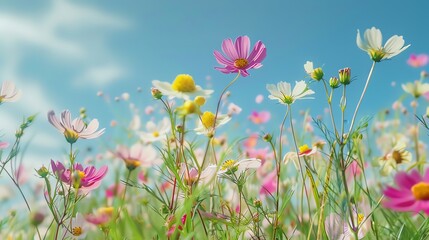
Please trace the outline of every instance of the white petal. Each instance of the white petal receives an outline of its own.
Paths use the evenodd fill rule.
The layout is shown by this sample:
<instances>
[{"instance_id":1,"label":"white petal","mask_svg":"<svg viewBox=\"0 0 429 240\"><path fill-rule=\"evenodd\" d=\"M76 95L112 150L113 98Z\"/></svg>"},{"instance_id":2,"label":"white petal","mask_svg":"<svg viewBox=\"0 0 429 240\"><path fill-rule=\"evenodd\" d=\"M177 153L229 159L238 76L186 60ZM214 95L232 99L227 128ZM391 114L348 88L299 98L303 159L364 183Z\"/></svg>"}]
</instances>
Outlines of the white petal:
<instances>
[{"instance_id":1,"label":"white petal","mask_svg":"<svg viewBox=\"0 0 429 240\"><path fill-rule=\"evenodd\" d=\"M310 74L314 71L313 62L309 61L307 61L305 65L304 63L304 68L308 75L309 74Z\"/></svg>"}]
</instances>

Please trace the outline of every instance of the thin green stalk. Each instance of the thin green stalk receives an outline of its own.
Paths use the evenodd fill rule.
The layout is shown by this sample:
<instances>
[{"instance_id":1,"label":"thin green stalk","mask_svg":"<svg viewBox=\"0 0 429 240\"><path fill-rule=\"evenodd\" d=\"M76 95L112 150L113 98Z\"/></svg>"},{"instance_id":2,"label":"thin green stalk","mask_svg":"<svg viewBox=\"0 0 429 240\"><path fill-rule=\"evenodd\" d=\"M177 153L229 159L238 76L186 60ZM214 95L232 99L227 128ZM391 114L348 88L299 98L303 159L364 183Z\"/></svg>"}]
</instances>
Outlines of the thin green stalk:
<instances>
[{"instance_id":1,"label":"thin green stalk","mask_svg":"<svg viewBox=\"0 0 429 240\"><path fill-rule=\"evenodd\" d=\"M289 112L289 108L288 108L282 122L280 127L279 144L279 148L278 157L276 153L274 146L272 146L273 149L276 162L276 171L277 177L276 182L277 180L276 191L276 207L275 222L273 232L273 238L275 238L279 222L279 217L280 219L279 212L279 198L280 188L279 190L280 180L281 169L282 159L282 136L285 122L287 118ZM273 145L271 140L270 141L271 145Z\"/></svg>"},{"instance_id":2,"label":"thin green stalk","mask_svg":"<svg viewBox=\"0 0 429 240\"><path fill-rule=\"evenodd\" d=\"M340 140L339 136L335 122L334 115L333 116L332 99L332 90L330 94L325 80L323 78L322 80L324 87L328 103L330 115L331 119L335 134L338 140L339 138Z\"/></svg>"},{"instance_id":3,"label":"thin green stalk","mask_svg":"<svg viewBox=\"0 0 429 240\"><path fill-rule=\"evenodd\" d=\"M353 129L354 124L357 114L357 113L363 98L365 94L371 78L372 76L373 71L375 67L376 62L374 60L369 73L363 90L361 96L357 105L354 113L352 119L351 124L349 130L349 134Z\"/></svg>"}]
</instances>

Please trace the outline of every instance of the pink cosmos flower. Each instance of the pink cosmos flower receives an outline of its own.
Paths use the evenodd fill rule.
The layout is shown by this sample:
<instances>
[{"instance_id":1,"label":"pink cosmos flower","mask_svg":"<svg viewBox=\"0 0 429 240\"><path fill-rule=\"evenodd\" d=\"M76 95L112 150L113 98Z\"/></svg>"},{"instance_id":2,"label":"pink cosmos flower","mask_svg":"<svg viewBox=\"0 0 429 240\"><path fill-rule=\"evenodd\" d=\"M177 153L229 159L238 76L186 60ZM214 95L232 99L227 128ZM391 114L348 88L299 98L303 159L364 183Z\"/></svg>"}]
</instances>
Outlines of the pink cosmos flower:
<instances>
[{"instance_id":1,"label":"pink cosmos flower","mask_svg":"<svg viewBox=\"0 0 429 240\"><path fill-rule=\"evenodd\" d=\"M266 56L266 48L264 44L260 41L256 43L253 49L249 55L250 45L250 40L248 36L240 36L235 40L235 44L230 38L224 40L222 44L222 50L226 56L226 57L218 51L214 51L214 55L216 59L219 64L223 65L223 67L214 67L218 70L223 73L240 73L244 78L250 74L246 71L253 68L256 69L262 67L261 61L262 62Z\"/></svg>"},{"instance_id":2,"label":"pink cosmos flower","mask_svg":"<svg viewBox=\"0 0 429 240\"><path fill-rule=\"evenodd\" d=\"M257 145L257 141L259 137L260 136L256 133L252 133L243 143L244 147L247 148L252 148L256 146Z\"/></svg>"},{"instance_id":3,"label":"pink cosmos flower","mask_svg":"<svg viewBox=\"0 0 429 240\"><path fill-rule=\"evenodd\" d=\"M271 116L270 112L266 111L256 112L258 111L253 111L249 117L250 120L255 124L262 124L268 122L270 120Z\"/></svg>"},{"instance_id":4,"label":"pink cosmos flower","mask_svg":"<svg viewBox=\"0 0 429 240\"><path fill-rule=\"evenodd\" d=\"M426 54L421 54L415 55L417 54L411 54L408 60L407 61L408 65L409 65L416 68L425 66L429 61L429 56Z\"/></svg>"},{"instance_id":5,"label":"pink cosmos flower","mask_svg":"<svg viewBox=\"0 0 429 240\"><path fill-rule=\"evenodd\" d=\"M429 214L429 169L426 169L425 174L422 176L418 171L414 169L411 173L401 172L397 173L395 177L395 182L399 188L394 188L388 185L383 194L387 197L383 203L384 207L389 208L395 211L410 211L416 213L423 211L427 214Z\"/></svg>"},{"instance_id":6,"label":"pink cosmos flower","mask_svg":"<svg viewBox=\"0 0 429 240\"><path fill-rule=\"evenodd\" d=\"M103 207L101 208L100 208L94 213L89 214L85 216L85 219L86 221L95 225L101 226L106 224L112 219L114 208L112 207Z\"/></svg>"},{"instance_id":7,"label":"pink cosmos flower","mask_svg":"<svg viewBox=\"0 0 429 240\"><path fill-rule=\"evenodd\" d=\"M105 191L105 195L107 199L112 199L110 198L122 196L123 191L125 190L125 186L122 184L117 183L119 184L114 184L108 187Z\"/></svg>"},{"instance_id":8,"label":"pink cosmos flower","mask_svg":"<svg viewBox=\"0 0 429 240\"><path fill-rule=\"evenodd\" d=\"M76 118L71 121L71 114L69 110L64 110L61 114L61 119L59 120L55 117L55 112L51 110L48 113L48 121L56 128L62 133L63 133L67 141L71 144L75 142L80 138L85 139L91 139L96 138L100 136L104 133L104 128L98 131L99 123L97 119L93 119L88 125L80 118Z\"/></svg>"},{"instance_id":9,"label":"pink cosmos flower","mask_svg":"<svg viewBox=\"0 0 429 240\"><path fill-rule=\"evenodd\" d=\"M13 102L17 101L20 97L21 95L21 91L16 89L16 88L13 82L9 81L4 81L1 86L0 91L0 104L2 104L4 102Z\"/></svg>"},{"instance_id":10,"label":"pink cosmos flower","mask_svg":"<svg viewBox=\"0 0 429 240\"><path fill-rule=\"evenodd\" d=\"M277 185L277 174L276 170L274 170L264 178L262 185L260 189L259 194L263 196L264 195L272 195L275 191L276 193Z\"/></svg>"},{"instance_id":11,"label":"pink cosmos flower","mask_svg":"<svg viewBox=\"0 0 429 240\"><path fill-rule=\"evenodd\" d=\"M118 146L115 155L121 159L125 162L126 166L129 170L133 170L139 166L148 167L159 164L161 164L160 160L157 156L157 152L151 145L145 146L139 143L136 143L129 148L125 146Z\"/></svg>"},{"instance_id":12,"label":"pink cosmos flower","mask_svg":"<svg viewBox=\"0 0 429 240\"><path fill-rule=\"evenodd\" d=\"M73 184L73 187L78 188L80 193L85 194L98 187L101 183L101 181L107 173L108 167L106 166L101 167L98 171L94 166L89 166L85 168L77 162L74 166L74 173L71 173L71 170L66 168L61 162L55 162L51 159L51 166L54 173L62 182L69 184Z\"/></svg>"}]
</instances>

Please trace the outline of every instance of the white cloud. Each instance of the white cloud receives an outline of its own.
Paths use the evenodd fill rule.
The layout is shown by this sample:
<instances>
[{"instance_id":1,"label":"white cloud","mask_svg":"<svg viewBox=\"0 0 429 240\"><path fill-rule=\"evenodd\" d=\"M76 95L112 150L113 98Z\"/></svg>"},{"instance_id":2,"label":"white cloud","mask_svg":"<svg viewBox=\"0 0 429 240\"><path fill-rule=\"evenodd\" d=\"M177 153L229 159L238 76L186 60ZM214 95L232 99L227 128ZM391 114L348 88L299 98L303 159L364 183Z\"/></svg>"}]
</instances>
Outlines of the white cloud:
<instances>
[{"instance_id":1,"label":"white cloud","mask_svg":"<svg viewBox=\"0 0 429 240\"><path fill-rule=\"evenodd\" d=\"M76 79L76 83L81 84L89 84L87 83L93 84L99 86L103 86L115 81L116 80L120 79L126 75L126 71L122 68L114 64L109 65L108 63L108 65L100 66L95 66L91 68L89 68L80 76Z\"/></svg>"}]
</instances>

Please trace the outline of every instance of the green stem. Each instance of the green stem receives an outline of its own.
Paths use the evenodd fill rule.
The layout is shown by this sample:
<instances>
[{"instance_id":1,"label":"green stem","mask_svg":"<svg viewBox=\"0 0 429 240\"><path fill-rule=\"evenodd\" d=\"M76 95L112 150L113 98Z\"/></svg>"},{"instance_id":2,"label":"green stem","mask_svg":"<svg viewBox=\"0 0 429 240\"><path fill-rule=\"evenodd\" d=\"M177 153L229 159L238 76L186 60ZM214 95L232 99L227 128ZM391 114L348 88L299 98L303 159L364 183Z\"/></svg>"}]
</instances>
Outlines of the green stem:
<instances>
[{"instance_id":1,"label":"green stem","mask_svg":"<svg viewBox=\"0 0 429 240\"><path fill-rule=\"evenodd\" d=\"M353 129L354 124L357 114L357 113L363 98L365 94L371 78L373 71L375 67L376 62L374 60L369 73L363 90L361 96L357 105L354 113L352 119L351 124L349 130L349 134Z\"/></svg>"}]
</instances>

